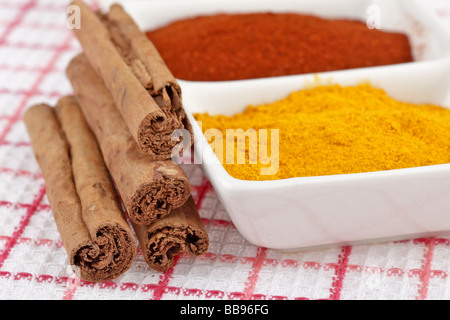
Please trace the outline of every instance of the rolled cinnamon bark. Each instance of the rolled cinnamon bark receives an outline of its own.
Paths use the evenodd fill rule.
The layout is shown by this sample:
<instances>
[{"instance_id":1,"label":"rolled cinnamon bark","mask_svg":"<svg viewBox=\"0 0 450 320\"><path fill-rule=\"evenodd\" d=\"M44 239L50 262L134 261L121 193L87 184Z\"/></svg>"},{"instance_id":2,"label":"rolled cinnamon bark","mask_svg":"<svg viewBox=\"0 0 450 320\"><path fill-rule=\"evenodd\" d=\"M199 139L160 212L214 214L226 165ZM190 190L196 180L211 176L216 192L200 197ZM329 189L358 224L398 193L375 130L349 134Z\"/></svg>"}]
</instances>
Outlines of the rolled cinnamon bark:
<instances>
[{"instance_id":1,"label":"rolled cinnamon bark","mask_svg":"<svg viewBox=\"0 0 450 320\"><path fill-rule=\"evenodd\" d=\"M199 256L203 254L208 250L209 244L209 239L203 223L200 218L196 206L191 196L184 206L175 210L169 215L164 218L157 221L150 226L134 225L134 229L136 233L145 260L149 266L158 271L165 272L174 265L174 257L181 253L187 253L192 256Z\"/></svg>"},{"instance_id":2,"label":"rolled cinnamon bark","mask_svg":"<svg viewBox=\"0 0 450 320\"><path fill-rule=\"evenodd\" d=\"M45 105L35 105L26 112L24 118L30 137L33 150L46 182L46 191L53 213L56 224L68 255L71 266L81 279L92 282L105 281L117 278L129 269L136 254L136 243L132 232L123 215L118 198L103 164L101 156L93 138L76 108L73 100L69 98L60 101L58 105L59 114L66 130L64 134L52 107ZM67 143L66 136L70 139L71 146Z\"/></svg>"},{"instance_id":3,"label":"rolled cinnamon bark","mask_svg":"<svg viewBox=\"0 0 450 320\"><path fill-rule=\"evenodd\" d=\"M190 134L192 143L193 139L191 126L182 107L181 88L154 46L137 26L130 16L118 5L112 5L109 14L96 14L81 0L75 0L71 4L80 7L81 17L81 28L74 31L92 67L102 79L141 150L154 160L166 160L171 158L172 149L181 141L172 141L172 133L178 129L186 129Z\"/></svg>"},{"instance_id":4,"label":"rolled cinnamon bark","mask_svg":"<svg viewBox=\"0 0 450 320\"><path fill-rule=\"evenodd\" d=\"M106 164L126 207L130 220L134 223L147 225L169 214L171 210L178 208L186 202L191 193L191 186L182 168L170 160L162 161L152 161L140 151L121 115L115 106L110 94L99 77L92 68L84 55L79 55L72 60L67 69L67 74L83 113L98 142Z\"/></svg>"}]
</instances>

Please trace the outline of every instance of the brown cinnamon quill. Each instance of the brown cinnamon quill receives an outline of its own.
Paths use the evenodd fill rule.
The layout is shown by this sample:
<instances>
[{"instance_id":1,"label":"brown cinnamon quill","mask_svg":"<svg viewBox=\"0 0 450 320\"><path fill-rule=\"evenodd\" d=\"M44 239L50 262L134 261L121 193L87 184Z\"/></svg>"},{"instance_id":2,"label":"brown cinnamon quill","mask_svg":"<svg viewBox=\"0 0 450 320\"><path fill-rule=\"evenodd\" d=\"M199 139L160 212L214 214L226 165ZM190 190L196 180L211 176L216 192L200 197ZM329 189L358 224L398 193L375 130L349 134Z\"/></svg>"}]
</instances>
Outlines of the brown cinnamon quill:
<instances>
[{"instance_id":1,"label":"brown cinnamon quill","mask_svg":"<svg viewBox=\"0 0 450 320\"><path fill-rule=\"evenodd\" d=\"M172 149L181 141L172 141L172 133L178 129L186 129L190 134L192 143L192 129L182 106L181 91L180 87L156 49L127 13L117 3L111 6L110 12L103 14L96 14L81 0L75 0L70 4L80 7L80 14L81 28L74 31L91 65L103 81L141 150L154 160L166 160L171 158Z\"/></svg>"},{"instance_id":2,"label":"brown cinnamon quill","mask_svg":"<svg viewBox=\"0 0 450 320\"><path fill-rule=\"evenodd\" d=\"M157 221L150 226L134 225L134 229L138 238L145 260L149 266L156 270L163 272L171 268L174 264L174 258L181 253L187 253L192 256L199 256L203 254L208 250L209 244L209 239L203 223L200 218L192 196L183 207L175 210L169 215Z\"/></svg>"},{"instance_id":3,"label":"brown cinnamon quill","mask_svg":"<svg viewBox=\"0 0 450 320\"><path fill-rule=\"evenodd\" d=\"M191 190L190 183L182 168L170 160L162 161L152 161L140 151L121 115L115 106L110 94L99 77L95 72L84 55L79 55L72 60L67 69L67 74L86 119L96 137L107 166L125 205L130 219L134 223L147 225L167 215L174 209L178 208L184 204L190 196Z\"/></svg>"},{"instance_id":4,"label":"brown cinnamon quill","mask_svg":"<svg viewBox=\"0 0 450 320\"><path fill-rule=\"evenodd\" d=\"M98 141L107 164L125 203L131 199L129 189L134 190L142 184L149 184L148 188L143 188L143 193L148 192L149 203L157 203L171 200L171 194L176 195L181 199L185 199L182 206L175 206L168 203L164 205L166 209L164 214L154 215L149 225L140 223L133 219L133 225L146 261L154 270L165 271L173 266L175 256L183 252L196 256L202 255L209 248L209 239L196 207L190 194L190 185L181 168L171 161L152 161L139 152L138 148L122 118L104 85L92 68L84 55L79 55L72 60L67 70L68 75L82 109ZM131 210L141 204L131 200L132 204L127 206ZM155 202L154 197L160 199Z\"/></svg>"},{"instance_id":5,"label":"brown cinnamon quill","mask_svg":"<svg viewBox=\"0 0 450 320\"><path fill-rule=\"evenodd\" d=\"M76 106L76 102L71 98L63 98L58 104L58 114L64 128L64 133L53 108L47 105L35 105L26 112L24 119L30 136L32 146L46 182L47 187L46 191L58 229L68 255L70 263L75 272L79 271L80 278L90 282L113 280L128 270L136 254L136 243L130 228L123 215L117 195L105 167L94 139Z\"/></svg>"}]
</instances>

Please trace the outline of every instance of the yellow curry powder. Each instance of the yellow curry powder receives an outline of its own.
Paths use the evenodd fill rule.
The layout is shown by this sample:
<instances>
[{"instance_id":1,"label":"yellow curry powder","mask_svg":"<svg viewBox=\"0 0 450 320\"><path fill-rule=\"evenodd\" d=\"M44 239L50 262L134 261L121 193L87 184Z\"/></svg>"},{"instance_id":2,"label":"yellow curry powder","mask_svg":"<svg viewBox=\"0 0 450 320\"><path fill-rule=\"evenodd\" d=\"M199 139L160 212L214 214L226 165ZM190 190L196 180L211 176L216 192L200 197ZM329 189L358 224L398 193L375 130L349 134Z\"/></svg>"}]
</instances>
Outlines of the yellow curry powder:
<instances>
[{"instance_id":1,"label":"yellow curry powder","mask_svg":"<svg viewBox=\"0 0 450 320\"><path fill-rule=\"evenodd\" d=\"M225 159L220 159L231 176L245 180L270 180L301 177L370 172L450 163L450 111L440 106L422 104L418 105L400 102L391 98L382 90L366 84L352 87L343 87L338 85L322 86L291 93L287 98L274 103L257 106L248 106L244 112L231 116L200 114L195 115L196 121L201 121L202 129L204 133L211 129L217 129L225 136L228 129L256 129L279 130L279 170L273 175L261 175L261 168L268 166L258 161L253 164L226 163ZM249 143L245 146L246 159L249 159ZM235 150L225 150L224 155ZM270 149L270 144L268 153L278 151Z\"/></svg>"}]
</instances>

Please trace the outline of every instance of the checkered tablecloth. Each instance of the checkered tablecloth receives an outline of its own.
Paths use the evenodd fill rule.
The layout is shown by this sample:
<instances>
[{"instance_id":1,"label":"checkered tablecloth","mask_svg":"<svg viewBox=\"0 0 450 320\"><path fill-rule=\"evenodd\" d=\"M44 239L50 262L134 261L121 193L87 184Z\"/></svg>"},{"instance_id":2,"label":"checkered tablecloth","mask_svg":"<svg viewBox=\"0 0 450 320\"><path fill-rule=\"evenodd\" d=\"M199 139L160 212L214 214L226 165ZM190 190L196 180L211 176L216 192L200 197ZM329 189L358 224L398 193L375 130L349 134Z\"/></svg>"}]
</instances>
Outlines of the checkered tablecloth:
<instances>
[{"instance_id":1,"label":"checkered tablecloth","mask_svg":"<svg viewBox=\"0 0 450 320\"><path fill-rule=\"evenodd\" d=\"M201 258L179 257L174 267L163 274L151 270L146 264L140 252L130 270L116 281L94 284L74 279L45 194L45 183L33 155L22 119L23 112L34 103L45 102L53 105L60 96L72 93L64 72L67 62L81 50L76 40L65 25L65 12L66 0L0 0L0 299L335 299L450 299L450 238L431 238L348 247L339 247L293 254L282 253L251 245L238 233L199 166L184 166L191 180L194 196L211 240L210 250ZM450 25L450 0L421 0L429 6Z\"/></svg>"}]
</instances>

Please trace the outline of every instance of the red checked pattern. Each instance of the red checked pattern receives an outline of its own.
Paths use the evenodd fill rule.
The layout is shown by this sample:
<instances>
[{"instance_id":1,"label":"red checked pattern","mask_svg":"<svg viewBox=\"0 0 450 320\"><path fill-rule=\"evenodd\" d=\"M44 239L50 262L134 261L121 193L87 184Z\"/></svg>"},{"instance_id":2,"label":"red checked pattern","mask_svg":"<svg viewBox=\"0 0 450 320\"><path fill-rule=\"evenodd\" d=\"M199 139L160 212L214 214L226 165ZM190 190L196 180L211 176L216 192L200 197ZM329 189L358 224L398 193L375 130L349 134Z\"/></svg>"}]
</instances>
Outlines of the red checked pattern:
<instances>
[{"instance_id":1,"label":"red checked pattern","mask_svg":"<svg viewBox=\"0 0 450 320\"><path fill-rule=\"evenodd\" d=\"M65 26L65 0L0 0L0 299L249 299L418 299L450 299L450 238L433 238L349 247L336 248L292 254L288 254L253 246L238 233L199 166L184 166L192 184L194 197L212 242L209 251L202 257L194 259L187 256L177 258L175 266L164 274L153 271L147 266L140 252L130 270L116 281L94 284L75 279L68 267L68 259L56 228L45 194L45 183L33 155L22 119L23 113L32 104L42 102L54 104L60 96L72 93L64 74L66 64L80 49L76 40ZM421 0L429 6L450 25L450 2L445 0Z\"/></svg>"}]
</instances>

